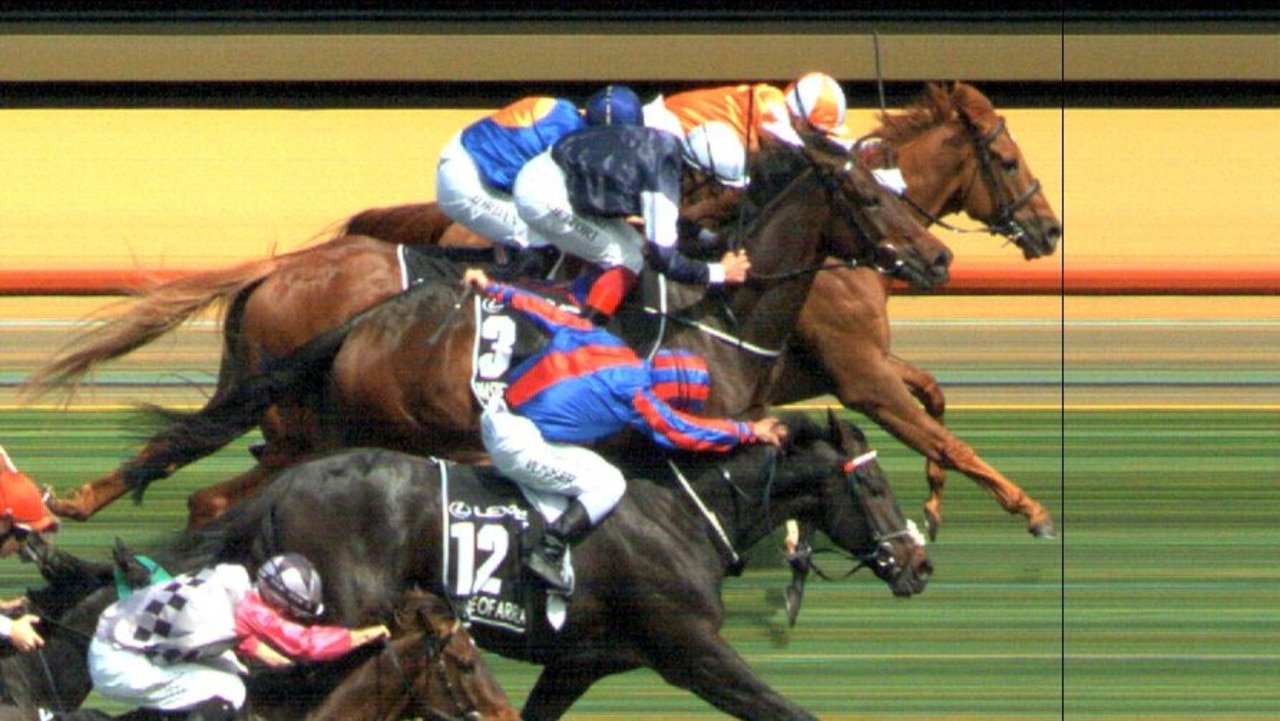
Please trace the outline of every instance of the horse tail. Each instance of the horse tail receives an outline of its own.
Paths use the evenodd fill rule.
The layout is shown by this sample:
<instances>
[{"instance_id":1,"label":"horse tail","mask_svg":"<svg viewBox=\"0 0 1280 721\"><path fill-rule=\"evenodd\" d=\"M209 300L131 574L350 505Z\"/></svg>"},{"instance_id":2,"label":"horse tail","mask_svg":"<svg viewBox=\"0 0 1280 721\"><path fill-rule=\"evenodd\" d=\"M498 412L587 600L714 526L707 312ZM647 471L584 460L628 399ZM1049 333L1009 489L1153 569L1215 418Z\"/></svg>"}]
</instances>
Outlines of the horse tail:
<instances>
[{"instance_id":1,"label":"horse tail","mask_svg":"<svg viewBox=\"0 0 1280 721\"><path fill-rule=\"evenodd\" d=\"M166 335L197 314L215 305L224 304L269 275L278 267L279 257L273 257L247 262L223 269L199 273L161 284L130 301L121 301L128 306L117 315L68 343L54 360L33 373L23 384L23 393L30 401L54 391L65 391L69 396L85 376L99 364L121 357Z\"/></svg>"},{"instance_id":2,"label":"horse tail","mask_svg":"<svg viewBox=\"0 0 1280 721\"><path fill-rule=\"evenodd\" d=\"M125 482L132 488L135 500L140 500L149 484L170 474L173 468L182 467L218 451L254 427L269 408L286 395L311 392L322 384L333 361L349 334L370 315L391 300L401 297L403 293L380 302L353 316L344 323L317 336L284 357L265 362L261 371L241 377L223 387L199 410L187 412L167 409L152 405L144 406L144 410L170 424L151 438L148 445L155 451L144 458L137 458L121 471Z\"/></svg>"}]
</instances>

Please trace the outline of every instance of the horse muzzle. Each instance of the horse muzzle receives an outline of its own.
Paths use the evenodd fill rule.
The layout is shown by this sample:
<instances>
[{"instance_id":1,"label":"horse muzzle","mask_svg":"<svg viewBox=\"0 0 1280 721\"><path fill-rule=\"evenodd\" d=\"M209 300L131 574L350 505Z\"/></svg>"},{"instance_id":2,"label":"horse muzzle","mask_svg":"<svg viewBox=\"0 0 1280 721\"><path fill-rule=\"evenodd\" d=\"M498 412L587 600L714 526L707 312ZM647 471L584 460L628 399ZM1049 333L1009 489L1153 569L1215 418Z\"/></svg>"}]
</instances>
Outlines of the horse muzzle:
<instances>
[{"instance_id":1,"label":"horse muzzle","mask_svg":"<svg viewBox=\"0 0 1280 721\"><path fill-rule=\"evenodd\" d=\"M893 244L886 242L878 245L875 254L876 267L881 272L906 281L916 288L922 290L928 290L946 283L949 279L949 268L953 258L951 251L945 247L940 249L936 255L929 259L920 259L910 254L904 254Z\"/></svg>"},{"instance_id":2,"label":"horse muzzle","mask_svg":"<svg viewBox=\"0 0 1280 721\"><path fill-rule=\"evenodd\" d=\"M933 567L924 546L912 543L908 544L900 544L885 542L878 551L874 563L870 565L875 575L885 582L896 597L910 597L923 592L933 571Z\"/></svg>"}]
</instances>

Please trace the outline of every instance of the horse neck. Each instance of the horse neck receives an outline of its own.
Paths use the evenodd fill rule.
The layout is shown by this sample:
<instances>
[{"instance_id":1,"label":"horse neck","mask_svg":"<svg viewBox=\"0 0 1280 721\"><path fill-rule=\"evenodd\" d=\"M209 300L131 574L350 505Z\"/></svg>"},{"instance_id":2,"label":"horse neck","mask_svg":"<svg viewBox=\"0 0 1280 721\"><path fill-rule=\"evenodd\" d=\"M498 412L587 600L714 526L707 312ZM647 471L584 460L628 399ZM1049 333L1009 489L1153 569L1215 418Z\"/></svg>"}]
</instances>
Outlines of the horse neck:
<instances>
[{"instance_id":1,"label":"horse neck","mask_svg":"<svg viewBox=\"0 0 1280 721\"><path fill-rule=\"evenodd\" d=\"M738 415L767 401L772 368L797 324L801 308L814 280L816 267L822 258L823 223L813 221L814 206L805 193L826 195L816 178L804 177L793 182L810 184L808 189L789 187L764 209L749 231L748 253L752 258L752 273L763 279L738 286L724 292L671 283L669 307L690 309L681 316L720 331L734 340L716 339L693 328L674 328L668 346L687 348L707 356L713 375L713 395L706 410L711 413ZM772 281L769 276L784 275L799 271L796 276ZM805 235L799 238L796 228L803 228Z\"/></svg>"},{"instance_id":2,"label":"horse neck","mask_svg":"<svg viewBox=\"0 0 1280 721\"><path fill-rule=\"evenodd\" d=\"M960 120L950 120L906 139L885 141L894 154L909 188L908 195L913 202L933 217L924 219L926 224L943 215L964 210L961 204L966 196L965 189L976 180L977 162L974 146L967 129Z\"/></svg>"},{"instance_id":3,"label":"horse neck","mask_svg":"<svg viewBox=\"0 0 1280 721\"><path fill-rule=\"evenodd\" d=\"M800 472L792 463L790 468L779 466L775 468L769 459L773 449L756 446L744 448L728 459L710 460L705 457L694 461L687 467L675 462L703 504L713 513L732 544L734 550L740 554L756 545L791 518L810 518L818 502L817 497L797 491L806 472Z\"/></svg>"}]
</instances>

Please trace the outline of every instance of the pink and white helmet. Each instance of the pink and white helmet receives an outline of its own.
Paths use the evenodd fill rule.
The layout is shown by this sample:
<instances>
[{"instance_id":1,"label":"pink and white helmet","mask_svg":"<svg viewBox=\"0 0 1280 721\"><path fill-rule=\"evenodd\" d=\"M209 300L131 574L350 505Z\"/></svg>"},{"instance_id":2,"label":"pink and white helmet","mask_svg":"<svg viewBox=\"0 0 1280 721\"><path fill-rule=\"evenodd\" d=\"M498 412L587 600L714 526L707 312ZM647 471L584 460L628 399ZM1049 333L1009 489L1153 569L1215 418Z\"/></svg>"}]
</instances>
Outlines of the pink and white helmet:
<instances>
[{"instance_id":1,"label":"pink and white helmet","mask_svg":"<svg viewBox=\"0 0 1280 721\"><path fill-rule=\"evenodd\" d=\"M838 129L843 125L846 109L846 100L843 90L837 81L830 76L819 72L812 72L804 75L786 88L785 95L788 109L793 118L801 119L812 129L825 133L830 133Z\"/></svg>"}]
</instances>

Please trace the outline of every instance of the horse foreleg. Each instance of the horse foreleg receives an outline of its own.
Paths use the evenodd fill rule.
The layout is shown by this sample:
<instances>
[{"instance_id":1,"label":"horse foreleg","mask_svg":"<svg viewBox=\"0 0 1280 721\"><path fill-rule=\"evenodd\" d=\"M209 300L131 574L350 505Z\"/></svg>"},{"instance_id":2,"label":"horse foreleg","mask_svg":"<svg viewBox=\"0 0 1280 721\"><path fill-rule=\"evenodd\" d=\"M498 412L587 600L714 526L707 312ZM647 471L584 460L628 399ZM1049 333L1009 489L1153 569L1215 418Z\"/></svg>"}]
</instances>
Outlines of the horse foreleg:
<instances>
[{"instance_id":1,"label":"horse foreleg","mask_svg":"<svg viewBox=\"0 0 1280 721\"><path fill-rule=\"evenodd\" d=\"M1020 487L978 456L975 451L922 409L898 377L892 364L884 363L870 374L865 371L857 385L860 391L856 397L842 395L841 400L865 413L893 435L929 459L946 468L957 470L972 479L989 492L1006 511L1026 517L1029 532L1040 538L1053 538L1056 534L1052 519L1046 509ZM934 537L941 522L941 486L933 489L925 508L930 537Z\"/></svg>"},{"instance_id":2,"label":"horse foreleg","mask_svg":"<svg viewBox=\"0 0 1280 721\"><path fill-rule=\"evenodd\" d=\"M188 497L188 528L198 528L221 516L226 510L249 497L270 480L276 469L260 463L248 471L225 482L196 491Z\"/></svg>"},{"instance_id":3,"label":"horse foreleg","mask_svg":"<svg viewBox=\"0 0 1280 721\"><path fill-rule=\"evenodd\" d=\"M78 521L86 521L99 510L130 491L131 487L125 479L123 467L79 487L69 497L61 498L51 494L45 501L49 511L60 517Z\"/></svg>"},{"instance_id":4,"label":"horse foreleg","mask_svg":"<svg viewBox=\"0 0 1280 721\"><path fill-rule=\"evenodd\" d=\"M736 718L753 721L802 720L811 721L817 718L765 683L709 624L700 623L682 628L668 627L669 637L655 639L652 662L654 668L669 684L688 689L718 709Z\"/></svg>"},{"instance_id":5,"label":"horse foreleg","mask_svg":"<svg viewBox=\"0 0 1280 721\"><path fill-rule=\"evenodd\" d=\"M930 373L913 365L893 354L888 354L887 359L897 372L899 377L913 396L939 425L945 425L946 398L935 377ZM930 505L940 519L942 496L946 481L946 469L939 463L926 455L926 476L930 489Z\"/></svg>"},{"instance_id":6,"label":"horse foreleg","mask_svg":"<svg viewBox=\"0 0 1280 721\"><path fill-rule=\"evenodd\" d=\"M523 721L553 721L562 717L573 704L597 681L607 676L634 668L635 664L620 666L616 664L601 665L599 661L585 661L581 658L561 656L544 667L528 697L521 713Z\"/></svg>"}]
</instances>

